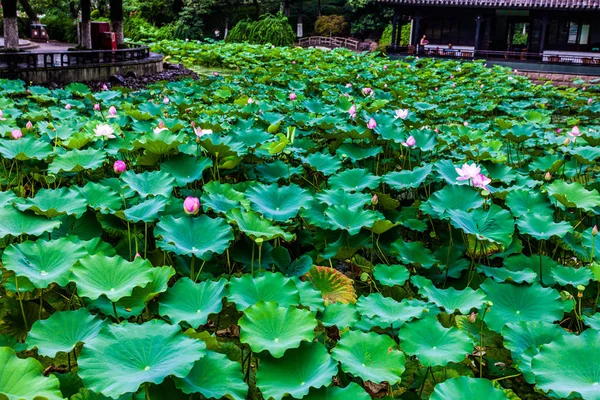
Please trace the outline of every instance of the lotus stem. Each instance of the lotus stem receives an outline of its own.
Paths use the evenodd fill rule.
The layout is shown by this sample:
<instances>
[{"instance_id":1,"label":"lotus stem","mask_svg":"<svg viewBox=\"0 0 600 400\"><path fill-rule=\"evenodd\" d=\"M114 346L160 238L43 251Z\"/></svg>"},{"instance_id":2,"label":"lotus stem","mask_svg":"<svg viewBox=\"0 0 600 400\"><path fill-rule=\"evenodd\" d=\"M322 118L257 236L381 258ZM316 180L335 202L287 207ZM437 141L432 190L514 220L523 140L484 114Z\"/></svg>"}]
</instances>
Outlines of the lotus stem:
<instances>
[{"instance_id":1,"label":"lotus stem","mask_svg":"<svg viewBox=\"0 0 600 400\"><path fill-rule=\"evenodd\" d=\"M251 262L251 272L253 275L254 271L254 263L255 249L255 245L254 240L252 244Z\"/></svg>"},{"instance_id":2,"label":"lotus stem","mask_svg":"<svg viewBox=\"0 0 600 400\"><path fill-rule=\"evenodd\" d=\"M144 242L144 257L146 260L147 256L147 242L148 228L148 224L145 222Z\"/></svg>"},{"instance_id":3,"label":"lotus stem","mask_svg":"<svg viewBox=\"0 0 600 400\"><path fill-rule=\"evenodd\" d=\"M259 271L262 271L262 264L261 260L262 256L262 243L261 241L258 245L258 261Z\"/></svg>"},{"instance_id":4,"label":"lotus stem","mask_svg":"<svg viewBox=\"0 0 600 400\"><path fill-rule=\"evenodd\" d=\"M119 319L118 314L116 308L116 303L114 302L112 302L112 305L114 314L117 324L119 323Z\"/></svg>"},{"instance_id":5,"label":"lotus stem","mask_svg":"<svg viewBox=\"0 0 600 400\"><path fill-rule=\"evenodd\" d=\"M43 289L41 289L40 296L40 302L39 306L38 319L41 320L42 318L43 300Z\"/></svg>"},{"instance_id":6,"label":"lotus stem","mask_svg":"<svg viewBox=\"0 0 600 400\"><path fill-rule=\"evenodd\" d=\"M190 268L190 279L195 280L195 273L194 275L195 269L194 270L195 263L195 259L196 259L195 255L192 255L192 258Z\"/></svg>"},{"instance_id":7,"label":"lotus stem","mask_svg":"<svg viewBox=\"0 0 600 400\"><path fill-rule=\"evenodd\" d=\"M196 282L201 274L203 269L206 262L204 259L203 262L198 272L193 280L195 282Z\"/></svg>"},{"instance_id":8,"label":"lotus stem","mask_svg":"<svg viewBox=\"0 0 600 400\"><path fill-rule=\"evenodd\" d=\"M26 331L29 331L29 328L27 320L25 313L22 299L18 284L18 278L16 274L15 275L15 284L17 291L17 296L19 301L21 313Z\"/></svg>"}]
</instances>

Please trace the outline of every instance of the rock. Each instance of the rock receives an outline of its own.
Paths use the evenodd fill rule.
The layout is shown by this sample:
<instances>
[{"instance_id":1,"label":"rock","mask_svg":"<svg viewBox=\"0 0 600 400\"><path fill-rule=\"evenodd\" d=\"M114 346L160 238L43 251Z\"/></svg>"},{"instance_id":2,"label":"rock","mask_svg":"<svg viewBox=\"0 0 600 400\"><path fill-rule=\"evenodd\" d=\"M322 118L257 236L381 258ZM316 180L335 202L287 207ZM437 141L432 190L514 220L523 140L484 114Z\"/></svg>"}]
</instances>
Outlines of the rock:
<instances>
[{"instance_id":1,"label":"rock","mask_svg":"<svg viewBox=\"0 0 600 400\"><path fill-rule=\"evenodd\" d=\"M48 85L48 88L51 89L55 89L59 88L59 85L54 82L50 82Z\"/></svg>"},{"instance_id":2,"label":"rock","mask_svg":"<svg viewBox=\"0 0 600 400\"><path fill-rule=\"evenodd\" d=\"M369 51L373 52L374 51L376 50L378 46L378 42L377 42L374 41L369 44Z\"/></svg>"},{"instance_id":3,"label":"rock","mask_svg":"<svg viewBox=\"0 0 600 400\"><path fill-rule=\"evenodd\" d=\"M119 84L124 85L126 84L126 81L123 76L119 75L114 75L110 78L110 82Z\"/></svg>"},{"instance_id":4,"label":"rock","mask_svg":"<svg viewBox=\"0 0 600 400\"><path fill-rule=\"evenodd\" d=\"M126 78L130 78L137 79L138 77L136 72L132 71L128 71L126 74Z\"/></svg>"}]
</instances>

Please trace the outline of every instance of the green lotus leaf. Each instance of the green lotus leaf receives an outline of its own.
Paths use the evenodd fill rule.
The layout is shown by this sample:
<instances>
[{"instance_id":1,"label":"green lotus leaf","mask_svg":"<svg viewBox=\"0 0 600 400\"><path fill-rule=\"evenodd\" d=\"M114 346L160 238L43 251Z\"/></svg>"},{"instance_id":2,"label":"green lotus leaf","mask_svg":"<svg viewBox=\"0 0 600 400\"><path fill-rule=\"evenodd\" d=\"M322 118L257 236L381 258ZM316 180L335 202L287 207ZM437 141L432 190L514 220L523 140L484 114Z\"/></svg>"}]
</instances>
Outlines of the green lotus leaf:
<instances>
[{"instance_id":1,"label":"green lotus leaf","mask_svg":"<svg viewBox=\"0 0 600 400\"><path fill-rule=\"evenodd\" d=\"M372 189L376 188L379 185L381 178L372 174L367 169L348 169L330 178L329 183L332 189L339 189L339 188L350 191L360 192L367 188Z\"/></svg>"},{"instance_id":2,"label":"green lotus leaf","mask_svg":"<svg viewBox=\"0 0 600 400\"><path fill-rule=\"evenodd\" d=\"M398 259L402 260L402 262L409 264L416 264L428 269L435 265L439 262L433 255L430 250L426 248L422 242L405 242L401 239L391 244L391 249L399 255Z\"/></svg>"},{"instance_id":3,"label":"green lotus leaf","mask_svg":"<svg viewBox=\"0 0 600 400\"><path fill-rule=\"evenodd\" d=\"M29 348L37 347L39 354L49 357L56 357L57 352L70 352L76 347L78 343L86 343L94 339L98 334L104 322L95 316L90 315L87 309L83 308L75 311L61 311L53 313L47 320L39 320L34 323L27 337L27 344Z\"/></svg>"},{"instance_id":4,"label":"green lotus leaf","mask_svg":"<svg viewBox=\"0 0 600 400\"><path fill-rule=\"evenodd\" d=\"M461 210L449 210L450 220L453 226L462 229L465 233L474 235L481 240L487 240L507 246L511 243L514 230L514 220L510 213L496 205L492 204L488 210L476 209L469 212Z\"/></svg>"},{"instance_id":5,"label":"green lotus leaf","mask_svg":"<svg viewBox=\"0 0 600 400\"><path fill-rule=\"evenodd\" d=\"M193 182L202 180L203 171L212 166L213 165L212 160L202 157L193 157L182 154L180 154L162 163L160 167L161 170L166 172L176 179L176 186L184 186Z\"/></svg>"},{"instance_id":6,"label":"green lotus leaf","mask_svg":"<svg viewBox=\"0 0 600 400\"><path fill-rule=\"evenodd\" d=\"M544 288L537 284L530 286L517 286L512 284L498 283L488 279L479 287L486 293L487 297L493 304L490 310L486 315L485 321L491 329L497 332L501 331L503 326L511 322L530 321L548 322L551 323L562 318L564 314L564 310L559 294L556 290L548 288Z\"/></svg>"},{"instance_id":7,"label":"green lotus leaf","mask_svg":"<svg viewBox=\"0 0 600 400\"><path fill-rule=\"evenodd\" d=\"M583 399L600 400L600 392L598 388L600 380L600 371L598 367L598 360L600 356L600 336L598 332L590 329L578 336L572 335L560 335L549 343L542 346L538 354L533 357L532 364L532 369L538 389L546 391L550 390L561 398L567 398L573 393L580 395Z\"/></svg>"},{"instance_id":8,"label":"green lotus leaf","mask_svg":"<svg viewBox=\"0 0 600 400\"><path fill-rule=\"evenodd\" d=\"M587 286L590 280L593 279L593 274L591 270L587 268L576 268L568 266L557 266L552 269L551 274L554 279L562 286L571 285L575 287L579 285Z\"/></svg>"},{"instance_id":9,"label":"green lotus leaf","mask_svg":"<svg viewBox=\"0 0 600 400\"><path fill-rule=\"evenodd\" d=\"M219 399L224 397L234 400L245 400L248 392L248 387L244 381L244 377L241 366L238 362L230 361L225 355L211 351L207 351L205 356L196 362L188 375L184 378L175 378L175 385L186 394L200 393L206 398L214 398Z\"/></svg>"},{"instance_id":10,"label":"green lotus leaf","mask_svg":"<svg viewBox=\"0 0 600 400\"><path fill-rule=\"evenodd\" d=\"M213 253L221 254L228 248L230 243L234 238L232 230L223 218L211 218L205 215L201 215L197 217L186 216L182 218L177 218L170 216L162 218L154 229L154 233L157 238L157 246L166 251L170 251L176 254L183 255L193 255L203 260L207 260L211 257Z\"/></svg>"},{"instance_id":11,"label":"green lotus leaf","mask_svg":"<svg viewBox=\"0 0 600 400\"><path fill-rule=\"evenodd\" d=\"M251 188L245 192L245 196L252 202L253 209L264 215L265 217L274 221L286 221L296 216L300 208L306 208L309 202L312 198L307 191L294 184L280 187L276 184L267 186L263 185L258 185Z\"/></svg>"},{"instance_id":12,"label":"green lotus leaf","mask_svg":"<svg viewBox=\"0 0 600 400\"><path fill-rule=\"evenodd\" d=\"M291 277L297 287L300 298L300 305L309 309L314 312L321 311L325 309L325 301L322 296L321 292L313 287L311 283L306 281L302 281L297 277Z\"/></svg>"},{"instance_id":13,"label":"green lotus leaf","mask_svg":"<svg viewBox=\"0 0 600 400\"><path fill-rule=\"evenodd\" d=\"M340 329L353 326L359 319L359 315L354 305L339 303L333 303L326 306L319 319L325 327L336 326Z\"/></svg>"},{"instance_id":14,"label":"green lotus leaf","mask_svg":"<svg viewBox=\"0 0 600 400\"><path fill-rule=\"evenodd\" d=\"M55 189L41 189L37 192L35 197L31 199L27 199L27 202L23 204L17 204L16 207L22 211L31 210L39 215L43 215L49 218L53 218L60 215L73 215L78 219L87 209L87 203L84 197L77 191L73 189L63 188Z\"/></svg>"},{"instance_id":15,"label":"green lotus leaf","mask_svg":"<svg viewBox=\"0 0 600 400\"><path fill-rule=\"evenodd\" d=\"M203 342L189 338L181 332L179 326L171 326L160 320L152 320L140 325L125 322L118 325L107 325L95 339L84 346L78 360L79 368L78 372L84 383L85 387L109 397L115 398L123 394L137 391L140 385L147 383L160 384L169 374L182 379L188 375L197 360L204 356L205 346Z\"/></svg>"},{"instance_id":16,"label":"green lotus leaf","mask_svg":"<svg viewBox=\"0 0 600 400\"><path fill-rule=\"evenodd\" d=\"M7 159L15 159L21 161L32 159L41 160L46 158L53 153L53 149L51 145L32 136L25 136L18 140L0 139L0 154Z\"/></svg>"},{"instance_id":17,"label":"green lotus leaf","mask_svg":"<svg viewBox=\"0 0 600 400\"><path fill-rule=\"evenodd\" d=\"M361 208L368 204L370 204L372 196L366 193L352 193L342 189L335 190L326 190L316 195L316 198L320 201L330 206L346 206L349 208L354 209Z\"/></svg>"},{"instance_id":18,"label":"green lotus leaf","mask_svg":"<svg viewBox=\"0 0 600 400\"><path fill-rule=\"evenodd\" d=\"M336 150L336 154L342 159L346 159L347 158L354 162L365 159L375 157L382 151L382 147L372 145L368 147L362 147L356 144L350 143L344 143Z\"/></svg>"},{"instance_id":19,"label":"green lotus leaf","mask_svg":"<svg viewBox=\"0 0 600 400\"><path fill-rule=\"evenodd\" d=\"M404 266L400 265L391 265L379 264L374 266L373 275L379 282L385 286L393 287L394 286L402 286L410 276L410 272Z\"/></svg>"},{"instance_id":20,"label":"green lotus leaf","mask_svg":"<svg viewBox=\"0 0 600 400\"><path fill-rule=\"evenodd\" d=\"M242 208L242 204L247 202L244 197L243 193L236 191L231 184L222 183L217 181L212 181L203 186L203 191L201 201L202 206L205 212L212 210L216 212L225 213L235 208Z\"/></svg>"},{"instance_id":21,"label":"green lotus leaf","mask_svg":"<svg viewBox=\"0 0 600 400\"><path fill-rule=\"evenodd\" d=\"M381 214L370 210L351 208L344 205L336 205L326 208L325 213L331 223L333 228L337 230L345 230L351 235L355 235L359 233L362 227L372 227L376 220L380 219Z\"/></svg>"},{"instance_id":22,"label":"green lotus leaf","mask_svg":"<svg viewBox=\"0 0 600 400\"><path fill-rule=\"evenodd\" d=\"M39 216L32 213L22 212L11 207L0 207L0 221L3 221L0 225L0 239L4 238L9 235L16 237L25 234L35 236L39 236L45 232L49 232L61 225L61 221L55 220L50 220L42 216Z\"/></svg>"},{"instance_id":23,"label":"green lotus leaf","mask_svg":"<svg viewBox=\"0 0 600 400\"><path fill-rule=\"evenodd\" d=\"M303 397L304 400L345 400L349 399L362 400L370 400L371 398L367 392L356 383L351 382L344 388L333 386L315 390L311 390L307 396Z\"/></svg>"},{"instance_id":24,"label":"green lotus leaf","mask_svg":"<svg viewBox=\"0 0 600 400\"><path fill-rule=\"evenodd\" d=\"M432 172L433 166L432 164L427 164L424 166L415 168L412 170L406 170L398 172L390 172L383 177L383 181L392 188L398 190L403 190L411 188L416 188L420 186Z\"/></svg>"},{"instance_id":25,"label":"green lotus leaf","mask_svg":"<svg viewBox=\"0 0 600 400\"><path fill-rule=\"evenodd\" d=\"M364 380L368 380L376 383L380 383L386 381L391 385L400 382L403 373L405 369L405 357L403 353L397 349L397 344L389 336L376 334L371 332L365 333L358 331L350 331L344 334L332 351L332 356L341 363L342 370Z\"/></svg>"},{"instance_id":26,"label":"green lotus leaf","mask_svg":"<svg viewBox=\"0 0 600 400\"><path fill-rule=\"evenodd\" d=\"M554 286L556 282L552 275L551 271L558 265L553 259L547 256L531 255L533 256L528 257L523 254L519 254L504 258L503 269L511 272L507 275L516 282L524 282L522 281L532 282L535 280L540 281L540 278L545 286ZM494 278L505 275L494 269L495 273L493 274ZM533 272L536 276L531 280L531 272ZM486 274L489 274L489 270L486 270ZM507 280L505 279L497 279L498 280ZM542 276L540 277L540 272Z\"/></svg>"},{"instance_id":27,"label":"green lotus leaf","mask_svg":"<svg viewBox=\"0 0 600 400\"><path fill-rule=\"evenodd\" d=\"M511 351L513 359L516 365L523 375L527 382L532 384L536 382L531 367L532 357L538 354L541 346L550 343L559 336L568 334L559 325L543 322L522 321L517 323L508 323L502 330L502 334L504 338L504 346Z\"/></svg>"},{"instance_id":28,"label":"green lotus leaf","mask_svg":"<svg viewBox=\"0 0 600 400\"><path fill-rule=\"evenodd\" d=\"M597 312L591 316L583 316L583 319L586 325L587 325L596 331L600 331L600 313Z\"/></svg>"},{"instance_id":29,"label":"green lotus leaf","mask_svg":"<svg viewBox=\"0 0 600 400\"><path fill-rule=\"evenodd\" d=\"M260 238L268 241L276 238L280 238L286 241L290 241L294 239L295 235L287 232L278 226L274 225L270 222L251 211L245 212L239 209L232 209L227 213L227 217L230 222L235 222L239 229L247 235L253 240Z\"/></svg>"},{"instance_id":30,"label":"green lotus leaf","mask_svg":"<svg viewBox=\"0 0 600 400\"><path fill-rule=\"evenodd\" d=\"M314 153L307 156L302 162L309 164L313 168L321 173L326 176L329 176L334 174L342 168L342 164L340 159L336 156L331 155L327 153Z\"/></svg>"},{"instance_id":31,"label":"green lotus leaf","mask_svg":"<svg viewBox=\"0 0 600 400\"><path fill-rule=\"evenodd\" d=\"M284 277L281 273L265 273L264 275L253 277L248 274L236 278L232 278L229 283L229 291L228 300L236 304L237 311L244 311L249 307L261 301L266 302L270 302L274 301L283 307L297 306L300 302L298 290L292 279Z\"/></svg>"},{"instance_id":32,"label":"green lotus leaf","mask_svg":"<svg viewBox=\"0 0 600 400\"><path fill-rule=\"evenodd\" d=\"M473 378L463 376L450 379L436 385L430 399L433 400L454 400L462 398L469 399L504 400L508 399L503 390L495 388L489 380L481 378Z\"/></svg>"},{"instance_id":33,"label":"green lotus leaf","mask_svg":"<svg viewBox=\"0 0 600 400\"><path fill-rule=\"evenodd\" d=\"M556 180L546 187L549 195L554 197L563 205L568 208L579 208L588 211L592 211L600 205L600 195L596 189L588 190L581 184L577 182L569 183L562 180Z\"/></svg>"},{"instance_id":34,"label":"green lotus leaf","mask_svg":"<svg viewBox=\"0 0 600 400\"><path fill-rule=\"evenodd\" d=\"M563 237L574 228L568 222L562 221L555 223L553 220L553 216L542 216L532 213L530 214L526 214L518 218L516 222L520 232L531 235L533 237L538 240L547 240L554 236Z\"/></svg>"},{"instance_id":35,"label":"green lotus leaf","mask_svg":"<svg viewBox=\"0 0 600 400\"><path fill-rule=\"evenodd\" d=\"M167 129L157 133L153 132L144 134L134 141L133 145L135 149L144 149L148 152L161 155L167 154L176 149L180 145L186 142L185 134L181 133L175 134Z\"/></svg>"},{"instance_id":36,"label":"green lotus leaf","mask_svg":"<svg viewBox=\"0 0 600 400\"><path fill-rule=\"evenodd\" d=\"M333 268L318 266L313 266L306 275L311 284L318 290L321 292L322 296L325 301L325 305L338 302L346 304L356 302L356 292L352 280Z\"/></svg>"},{"instance_id":37,"label":"green lotus leaf","mask_svg":"<svg viewBox=\"0 0 600 400\"><path fill-rule=\"evenodd\" d=\"M448 210L461 210L467 212L471 210L480 208L484 202L484 199L478 192L467 186L457 185L449 185L432 194L428 201L421 206L422 210L440 218L448 218ZM429 212L429 206L430 208L432 212Z\"/></svg>"},{"instance_id":38,"label":"green lotus leaf","mask_svg":"<svg viewBox=\"0 0 600 400\"><path fill-rule=\"evenodd\" d=\"M403 325L398 334L403 351L408 354L417 356L420 363L426 366L445 366L450 362L461 362L465 357L465 355L472 352L474 345L472 341L467 335L455 328L445 328L439 323L435 317L430 317L423 319L414 321Z\"/></svg>"},{"instance_id":39,"label":"green lotus leaf","mask_svg":"<svg viewBox=\"0 0 600 400\"><path fill-rule=\"evenodd\" d=\"M554 211L548 199L542 194L538 192L527 190L513 190L508 193L506 197L506 204L510 209L512 214L520 218L532 214L537 214L538 218L545 216L553 216Z\"/></svg>"},{"instance_id":40,"label":"green lotus leaf","mask_svg":"<svg viewBox=\"0 0 600 400\"><path fill-rule=\"evenodd\" d=\"M312 312L302 309L281 307L275 302L259 302L245 310L238 323L240 327L240 342L248 344L253 352L268 351L274 358L281 358L288 349L297 348L304 341L312 341L315 336L314 330L318 324Z\"/></svg>"},{"instance_id":41,"label":"green lotus leaf","mask_svg":"<svg viewBox=\"0 0 600 400\"><path fill-rule=\"evenodd\" d=\"M293 167L286 163L280 160L278 160L271 163L260 164L255 167L259 175L259 180L270 183L275 183L281 180L290 180L293 176L298 175L302 175L304 172L303 166Z\"/></svg>"},{"instance_id":42,"label":"green lotus leaf","mask_svg":"<svg viewBox=\"0 0 600 400\"><path fill-rule=\"evenodd\" d=\"M222 310L223 304L221 300L226 294L224 280L216 281L205 281L198 283L194 283L190 278L181 278L160 298L159 314L168 316L172 322L178 324L184 321L196 328L207 323L210 314L217 314Z\"/></svg>"},{"instance_id":43,"label":"green lotus leaf","mask_svg":"<svg viewBox=\"0 0 600 400\"><path fill-rule=\"evenodd\" d=\"M35 242L29 241L18 244L13 244L7 247L2 256L2 263L5 268L16 273L20 277L27 278L37 288L45 289L53 283L57 284L64 287L68 284L72 267L79 260L87 254L84 247L78 243L77 244L65 238L53 240L39 240Z\"/></svg>"},{"instance_id":44,"label":"green lotus leaf","mask_svg":"<svg viewBox=\"0 0 600 400\"><path fill-rule=\"evenodd\" d=\"M117 192L110 187L99 183L89 181L84 187L78 189L84 197L87 203L90 207L103 213L109 213L121 209L123 206L123 200L120 193Z\"/></svg>"},{"instance_id":45,"label":"green lotus leaf","mask_svg":"<svg viewBox=\"0 0 600 400\"><path fill-rule=\"evenodd\" d=\"M43 376L43 367L41 363L33 358L22 359L17 357L15 351L8 347L0 347L0 398L11 400L32 399L61 400L64 398L59 388L61 384L54 374L47 377Z\"/></svg>"},{"instance_id":46,"label":"green lotus leaf","mask_svg":"<svg viewBox=\"0 0 600 400\"><path fill-rule=\"evenodd\" d=\"M442 308L447 312L451 314L457 310L463 314L467 314L474 308L479 310L486 300L486 296L479 289L475 290L468 287L463 290L457 290L451 287L447 289L437 289L430 280L420 276L413 276L411 282L419 288L419 294L429 299L429 301L435 303L438 307Z\"/></svg>"},{"instance_id":47,"label":"green lotus leaf","mask_svg":"<svg viewBox=\"0 0 600 400\"><path fill-rule=\"evenodd\" d=\"M367 296L361 296L356 303L356 308L360 314L371 318L376 317L380 320L390 325L394 323L406 323L416 318L420 318L425 312L428 312L428 308L425 303L415 305L406 300L399 302L389 297L384 297L379 293L374 293Z\"/></svg>"},{"instance_id":48,"label":"green lotus leaf","mask_svg":"<svg viewBox=\"0 0 600 400\"><path fill-rule=\"evenodd\" d=\"M159 196L169 197L175 184L175 179L167 173L163 171L147 171L137 174L134 171L130 170L122 174L122 180L132 189L142 197L155 196Z\"/></svg>"},{"instance_id":49,"label":"green lotus leaf","mask_svg":"<svg viewBox=\"0 0 600 400\"><path fill-rule=\"evenodd\" d=\"M63 172L81 172L85 170L92 171L102 166L106 161L106 153L102 150L89 148L91 149L79 150L72 150L60 155L56 156L53 162L48 165L48 172L55 174Z\"/></svg>"},{"instance_id":50,"label":"green lotus leaf","mask_svg":"<svg viewBox=\"0 0 600 400\"><path fill-rule=\"evenodd\" d=\"M152 279L152 266L149 261L138 258L131 262L129 262L118 256L110 257L103 255L92 255L79 260L72 269L72 275L70 280L76 283L79 295L94 300L104 294L111 301L115 302L124 297L132 295L132 292L135 287L142 287L148 284Z\"/></svg>"},{"instance_id":51,"label":"green lotus leaf","mask_svg":"<svg viewBox=\"0 0 600 400\"><path fill-rule=\"evenodd\" d=\"M123 211L124 217L129 221L136 223L141 221L147 223L151 223L158 219L158 214L164 210L170 200L168 198L161 196L157 196L141 202Z\"/></svg>"},{"instance_id":52,"label":"green lotus leaf","mask_svg":"<svg viewBox=\"0 0 600 400\"><path fill-rule=\"evenodd\" d=\"M281 400L286 395L296 398L302 398L308 393L310 388L319 388L330 384L333 376L337 374L338 369L336 363L331 357L324 346L317 342L303 342L298 349L289 349L282 358L266 357L261 360L261 365L256 375L256 384L261 391L265 399Z\"/></svg>"},{"instance_id":53,"label":"green lotus leaf","mask_svg":"<svg viewBox=\"0 0 600 400\"><path fill-rule=\"evenodd\" d=\"M301 276L307 273L313 265L313 261L310 256L305 254L293 261L292 261L288 250L283 247L279 246L272 249L272 255L275 266L285 275L289 277L294 276Z\"/></svg>"}]
</instances>

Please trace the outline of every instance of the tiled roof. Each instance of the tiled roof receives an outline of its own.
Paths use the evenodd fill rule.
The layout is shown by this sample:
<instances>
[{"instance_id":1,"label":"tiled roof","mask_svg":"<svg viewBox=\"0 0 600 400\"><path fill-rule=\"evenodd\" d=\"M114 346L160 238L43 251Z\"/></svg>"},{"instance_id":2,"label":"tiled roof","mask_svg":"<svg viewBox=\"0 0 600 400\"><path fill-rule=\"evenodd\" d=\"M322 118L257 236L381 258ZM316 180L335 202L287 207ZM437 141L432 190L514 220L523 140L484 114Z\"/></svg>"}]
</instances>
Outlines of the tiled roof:
<instances>
[{"instance_id":1,"label":"tiled roof","mask_svg":"<svg viewBox=\"0 0 600 400\"><path fill-rule=\"evenodd\" d=\"M558 10L562 9L577 10L593 10L600 11L600 0L376 0L380 3L409 5L432 6L444 6L467 7L490 8L527 9L549 9Z\"/></svg>"}]
</instances>

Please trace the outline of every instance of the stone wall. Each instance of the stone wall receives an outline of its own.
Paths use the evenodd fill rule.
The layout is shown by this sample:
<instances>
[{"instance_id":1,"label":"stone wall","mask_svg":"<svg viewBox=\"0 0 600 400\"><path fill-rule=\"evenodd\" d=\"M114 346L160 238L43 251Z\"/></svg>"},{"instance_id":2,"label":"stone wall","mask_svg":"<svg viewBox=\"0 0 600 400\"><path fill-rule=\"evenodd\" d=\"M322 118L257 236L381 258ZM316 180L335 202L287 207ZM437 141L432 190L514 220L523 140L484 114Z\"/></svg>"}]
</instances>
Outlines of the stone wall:
<instances>
[{"instance_id":1,"label":"stone wall","mask_svg":"<svg viewBox=\"0 0 600 400\"><path fill-rule=\"evenodd\" d=\"M517 74L529 77L534 83L543 84L549 81L556 86L563 86L576 87L583 86L580 84L574 84L573 81L579 79L583 80L584 82L588 82L592 80L600 80L600 76L591 76L571 74L558 73L544 72L522 71L517 71Z\"/></svg>"}]
</instances>

